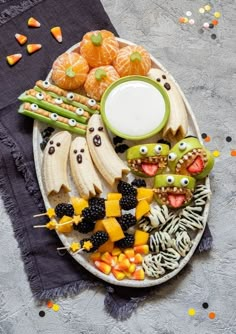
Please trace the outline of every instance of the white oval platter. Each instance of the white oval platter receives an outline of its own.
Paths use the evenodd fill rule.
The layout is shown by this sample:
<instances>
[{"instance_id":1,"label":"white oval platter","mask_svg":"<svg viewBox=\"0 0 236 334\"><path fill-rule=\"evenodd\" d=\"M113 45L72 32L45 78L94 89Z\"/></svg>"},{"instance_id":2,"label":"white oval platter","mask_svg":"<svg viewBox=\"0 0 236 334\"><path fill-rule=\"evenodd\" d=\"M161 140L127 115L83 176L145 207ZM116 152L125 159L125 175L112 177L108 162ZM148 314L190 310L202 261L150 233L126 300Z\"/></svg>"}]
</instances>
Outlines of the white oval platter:
<instances>
[{"instance_id":1,"label":"white oval platter","mask_svg":"<svg viewBox=\"0 0 236 334\"><path fill-rule=\"evenodd\" d=\"M190 260L196 249L201 239L204 232L208 216L210 203L210 199L208 199L206 203L202 214L203 218L203 229L197 231L195 237L194 237L192 246L188 254L180 260L178 268L158 278L150 278L146 277L142 281L126 279L120 281L114 278L113 274L106 275L99 271L93 264L89 258L89 254L82 252L75 254L69 250L70 255L87 270L97 277L111 284L129 287L140 288L158 285L164 283L178 274ZM60 202L68 202L70 196L79 196L72 183L72 192L66 195L60 194L49 199L46 195L42 180L41 169L43 153L40 148L40 142L42 141L41 134L42 129L46 127L45 125L35 120L34 124L33 135L33 143L34 157L37 176L42 195L46 208L53 207ZM158 60L151 56L152 64L152 68L158 68L165 72L172 81L174 81L185 104L188 116L189 134L197 136L201 142L201 136L195 117L189 104L186 98L178 84L172 76ZM85 236L75 231L67 234L58 233L58 236L65 247L69 247L72 241L77 241ZM123 39L117 38L121 48L127 45L133 45L135 44ZM68 53L74 51L79 51L79 42L66 51ZM210 182L208 176L205 180L205 184L210 191ZM105 196L108 189L105 189L103 194L100 195L105 197ZM50 82L51 74L51 70L47 78ZM70 171L68 170L70 181L73 182L70 176ZM135 145L135 141L131 144Z\"/></svg>"}]
</instances>

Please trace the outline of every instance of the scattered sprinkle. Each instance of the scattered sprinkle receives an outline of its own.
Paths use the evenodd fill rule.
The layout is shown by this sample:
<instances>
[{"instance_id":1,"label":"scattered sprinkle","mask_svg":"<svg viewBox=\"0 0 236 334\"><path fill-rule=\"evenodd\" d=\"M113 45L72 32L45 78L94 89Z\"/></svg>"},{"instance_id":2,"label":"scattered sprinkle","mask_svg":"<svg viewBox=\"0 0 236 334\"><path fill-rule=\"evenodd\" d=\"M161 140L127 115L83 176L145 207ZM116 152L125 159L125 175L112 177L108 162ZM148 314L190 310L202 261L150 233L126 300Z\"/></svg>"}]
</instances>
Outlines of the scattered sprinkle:
<instances>
[{"instance_id":1,"label":"scattered sprinkle","mask_svg":"<svg viewBox=\"0 0 236 334\"><path fill-rule=\"evenodd\" d=\"M22 54L18 53L19 54L15 54L7 56L6 59L9 65L12 66L16 64L22 57Z\"/></svg>"},{"instance_id":2,"label":"scattered sprinkle","mask_svg":"<svg viewBox=\"0 0 236 334\"><path fill-rule=\"evenodd\" d=\"M194 19L190 19L189 22L189 24L194 25L195 21Z\"/></svg>"},{"instance_id":3,"label":"scattered sprinkle","mask_svg":"<svg viewBox=\"0 0 236 334\"><path fill-rule=\"evenodd\" d=\"M206 136L204 139L205 142L210 142L211 141L211 137L210 136Z\"/></svg>"},{"instance_id":4,"label":"scattered sprinkle","mask_svg":"<svg viewBox=\"0 0 236 334\"><path fill-rule=\"evenodd\" d=\"M27 48L27 52L30 54L34 53L42 48L42 45L40 44L28 44L26 48Z\"/></svg>"},{"instance_id":5,"label":"scattered sprinkle","mask_svg":"<svg viewBox=\"0 0 236 334\"><path fill-rule=\"evenodd\" d=\"M203 25L204 28L209 28L209 23L207 22L206 21Z\"/></svg>"},{"instance_id":6,"label":"scattered sprinkle","mask_svg":"<svg viewBox=\"0 0 236 334\"><path fill-rule=\"evenodd\" d=\"M54 307L53 306L53 303L50 299L47 303L47 307L50 308Z\"/></svg>"},{"instance_id":7,"label":"scattered sprinkle","mask_svg":"<svg viewBox=\"0 0 236 334\"><path fill-rule=\"evenodd\" d=\"M227 136L226 139L227 142L231 142L232 140L233 139L229 136Z\"/></svg>"},{"instance_id":8,"label":"scattered sprinkle","mask_svg":"<svg viewBox=\"0 0 236 334\"><path fill-rule=\"evenodd\" d=\"M210 30L211 29L215 28L214 27L214 26L211 22L209 25Z\"/></svg>"},{"instance_id":9,"label":"scattered sprinkle","mask_svg":"<svg viewBox=\"0 0 236 334\"><path fill-rule=\"evenodd\" d=\"M212 34L211 37L214 41L217 37L216 34Z\"/></svg>"},{"instance_id":10,"label":"scattered sprinkle","mask_svg":"<svg viewBox=\"0 0 236 334\"><path fill-rule=\"evenodd\" d=\"M28 26L30 27L37 28L41 26L40 22L35 19L36 18L30 17L28 20Z\"/></svg>"},{"instance_id":11,"label":"scattered sprinkle","mask_svg":"<svg viewBox=\"0 0 236 334\"><path fill-rule=\"evenodd\" d=\"M214 319L216 316L215 312L210 312L208 315L208 316L210 319Z\"/></svg>"},{"instance_id":12,"label":"scattered sprinkle","mask_svg":"<svg viewBox=\"0 0 236 334\"><path fill-rule=\"evenodd\" d=\"M236 157L236 150L231 150L231 156Z\"/></svg>"},{"instance_id":13,"label":"scattered sprinkle","mask_svg":"<svg viewBox=\"0 0 236 334\"><path fill-rule=\"evenodd\" d=\"M45 312L44 311L40 311L39 314L40 317L44 317L45 316Z\"/></svg>"},{"instance_id":14,"label":"scattered sprinkle","mask_svg":"<svg viewBox=\"0 0 236 334\"><path fill-rule=\"evenodd\" d=\"M16 33L15 36L16 39L20 45L21 45L25 44L27 40L27 36L20 34Z\"/></svg>"},{"instance_id":15,"label":"scattered sprinkle","mask_svg":"<svg viewBox=\"0 0 236 334\"><path fill-rule=\"evenodd\" d=\"M204 140L207 136L207 134L206 133L202 133L201 135Z\"/></svg>"},{"instance_id":16,"label":"scattered sprinkle","mask_svg":"<svg viewBox=\"0 0 236 334\"><path fill-rule=\"evenodd\" d=\"M60 308L61 307L57 304L53 304L52 309L56 312L58 312Z\"/></svg>"},{"instance_id":17,"label":"scattered sprinkle","mask_svg":"<svg viewBox=\"0 0 236 334\"><path fill-rule=\"evenodd\" d=\"M189 21L189 20L186 16L184 19L184 23L188 23Z\"/></svg>"},{"instance_id":18,"label":"scattered sprinkle","mask_svg":"<svg viewBox=\"0 0 236 334\"><path fill-rule=\"evenodd\" d=\"M191 11L187 11L186 14L186 16L190 17L191 15L192 17L192 12Z\"/></svg>"},{"instance_id":19,"label":"scattered sprinkle","mask_svg":"<svg viewBox=\"0 0 236 334\"><path fill-rule=\"evenodd\" d=\"M180 23L185 23L185 18L184 17L180 17L179 20Z\"/></svg>"},{"instance_id":20,"label":"scattered sprinkle","mask_svg":"<svg viewBox=\"0 0 236 334\"><path fill-rule=\"evenodd\" d=\"M220 152L218 150L214 150L216 151L213 151L213 156L215 157L219 157L220 156Z\"/></svg>"},{"instance_id":21,"label":"scattered sprinkle","mask_svg":"<svg viewBox=\"0 0 236 334\"><path fill-rule=\"evenodd\" d=\"M194 316L196 313L195 309L191 308L188 310L189 317L190 316Z\"/></svg>"},{"instance_id":22,"label":"scattered sprinkle","mask_svg":"<svg viewBox=\"0 0 236 334\"><path fill-rule=\"evenodd\" d=\"M221 13L219 12L215 12L214 15L216 18L220 18L221 17Z\"/></svg>"},{"instance_id":23,"label":"scattered sprinkle","mask_svg":"<svg viewBox=\"0 0 236 334\"><path fill-rule=\"evenodd\" d=\"M203 14L204 12L205 14L205 10L202 6L200 9L199 7L199 13Z\"/></svg>"},{"instance_id":24,"label":"scattered sprinkle","mask_svg":"<svg viewBox=\"0 0 236 334\"><path fill-rule=\"evenodd\" d=\"M60 27L58 26L51 28L51 33L56 40L60 43L62 42L62 32Z\"/></svg>"},{"instance_id":25,"label":"scattered sprinkle","mask_svg":"<svg viewBox=\"0 0 236 334\"><path fill-rule=\"evenodd\" d=\"M205 5L204 8L206 11L210 11L211 10L211 6L208 4L209 5Z\"/></svg>"},{"instance_id":26,"label":"scattered sprinkle","mask_svg":"<svg viewBox=\"0 0 236 334\"><path fill-rule=\"evenodd\" d=\"M219 21L218 23L218 20L212 20L212 22L211 22L214 26L218 25Z\"/></svg>"},{"instance_id":27,"label":"scattered sprinkle","mask_svg":"<svg viewBox=\"0 0 236 334\"><path fill-rule=\"evenodd\" d=\"M206 309L209 307L208 303L204 302L202 305L203 308Z\"/></svg>"}]
</instances>

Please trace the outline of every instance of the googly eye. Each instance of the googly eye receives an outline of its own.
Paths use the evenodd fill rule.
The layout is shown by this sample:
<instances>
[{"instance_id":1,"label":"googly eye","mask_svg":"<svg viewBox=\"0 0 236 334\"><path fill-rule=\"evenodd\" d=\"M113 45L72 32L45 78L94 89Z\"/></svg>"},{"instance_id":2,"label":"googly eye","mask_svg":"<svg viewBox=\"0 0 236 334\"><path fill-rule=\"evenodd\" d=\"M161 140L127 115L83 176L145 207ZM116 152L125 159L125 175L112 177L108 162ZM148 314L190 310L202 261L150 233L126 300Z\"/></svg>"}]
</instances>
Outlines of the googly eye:
<instances>
[{"instance_id":1,"label":"googly eye","mask_svg":"<svg viewBox=\"0 0 236 334\"><path fill-rule=\"evenodd\" d=\"M180 182L183 187L185 187L189 184L189 180L186 178L182 178Z\"/></svg>"},{"instance_id":2,"label":"googly eye","mask_svg":"<svg viewBox=\"0 0 236 334\"><path fill-rule=\"evenodd\" d=\"M71 102L74 98L74 93L70 92L66 94L68 95L66 96L68 100L71 100Z\"/></svg>"},{"instance_id":3,"label":"googly eye","mask_svg":"<svg viewBox=\"0 0 236 334\"><path fill-rule=\"evenodd\" d=\"M144 155L147 154L148 150L146 146L141 146L139 150L140 154Z\"/></svg>"},{"instance_id":4,"label":"googly eye","mask_svg":"<svg viewBox=\"0 0 236 334\"><path fill-rule=\"evenodd\" d=\"M170 175L168 177L167 175L166 182L170 185L174 183L174 177Z\"/></svg>"},{"instance_id":5,"label":"googly eye","mask_svg":"<svg viewBox=\"0 0 236 334\"><path fill-rule=\"evenodd\" d=\"M42 84L44 88L48 88L50 85L49 81L45 80L45 82L44 80Z\"/></svg>"},{"instance_id":6,"label":"googly eye","mask_svg":"<svg viewBox=\"0 0 236 334\"><path fill-rule=\"evenodd\" d=\"M76 120L72 119L69 119L68 123L71 127L75 127L76 125Z\"/></svg>"},{"instance_id":7,"label":"googly eye","mask_svg":"<svg viewBox=\"0 0 236 334\"><path fill-rule=\"evenodd\" d=\"M154 149L156 153L156 154L160 154L162 150L162 146L160 145L156 145Z\"/></svg>"},{"instance_id":8,"label":"googly eye","mask_svg":"<svg viewBox=\"0 0 236 334\"><path fill-rule=\"evenodd\" d=\"M187 144L185 142L181 142L179 145L179 149L182 151L186 149L187 148Z\"/></svg>"},{"instance_id":9,"label":"googly eye","mask_svg":"<svg viewBox=\"0 0 236 334\"><path fill-rule=\"evenodd\" d=\"M56 121L57 121L58 117L59 116L55 113L52 113L50 116L51 120Z\"/></svg>"},{"instance_id":10,"label":"googly eye","mask_svg":"<svg viewBox=\"0 0 236 334\"><path fill-rule=\"evenodd\" d=\"M168 160L171 161L175 161L177 157L177 155L176 154L172 152L172 154L171 152L168 156Z\"/></svg>"},{"instance_id":11,"label":"googly eye","mask_svg":"<svg viewBox=\"0 0 236 334\"><path fill-rule=\"evenodd\" d=\"M62 98L55 98L55 100L54 100L56 104L62 104L63 102Z\"/></svg>"},{"instance_id":12,"label":"googly eye","mask_svg":"<svg viewBox=\"0 0 236 334\"><path fill-rule=\"evenodd\" d=\"M30 108L33 112L34 111L38 110L38 105L36 104L31 104Z\"/></svg>"},{"instance_id":13,"label":"googly eye","mask_svg":"<svg viewBox=\"0 0 236 334\"><path fill-rule=\"evenodd\" d=\"M77 115L83 115L84 113L84 109L82 108L77 108L75 112L76 112Z\"/></svg>"},{"instance_id":14,"label":"googly eye","mask_svg":"<svg viewBox=\"0 0 236 334\"><path fill-rule=\"evenodd\" d=\"M88 103L90 106L95 106L96 104L96 100L92 99L90 99L89 98Z\"/></svg>"},{"instance_id":15,"label":"googly eye","mask_svg":"<svg viewBox=\"0 0 236 334\"><path fill-rule=\"evenodd\" d=\"M39 100L43 100L44 98L44 97L43 93L39 92L36 94L36 98Z\"/></svg>"}]
</instances>

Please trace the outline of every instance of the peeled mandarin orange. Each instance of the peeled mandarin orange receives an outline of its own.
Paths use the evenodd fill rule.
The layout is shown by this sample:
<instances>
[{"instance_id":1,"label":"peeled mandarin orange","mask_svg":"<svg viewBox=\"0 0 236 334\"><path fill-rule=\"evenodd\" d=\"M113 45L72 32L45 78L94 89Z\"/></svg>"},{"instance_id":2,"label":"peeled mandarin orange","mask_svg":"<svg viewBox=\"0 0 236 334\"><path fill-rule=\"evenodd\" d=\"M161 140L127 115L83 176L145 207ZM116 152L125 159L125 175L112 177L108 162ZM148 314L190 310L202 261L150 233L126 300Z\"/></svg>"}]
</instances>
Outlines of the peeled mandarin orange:
<instances>
[{"instance_id":1,"label":"peeled mandarin orange","mask_svg":"<svg viewBox=\"0 0 236 334\"><path fill-rule=\"evenodd\" d=\"M105 30L98 31L93 31L89 32L84 35L80 44L80 52L83 57L87 60L88 64L92 67L97 67L111 64L115 58L119 49L119 45L113 33L109 31Z\"/></svg>"},{"instance_id":2,"label":"peeled mandarin orange","mask_svg":"<svg viewBox=\"0 0 236 334\"><path fill-rule=\"evenodd\" d=\"M52 79L57 86L63 89L69 90L73 90L81 86L85 82L89 68L87 61L80 54L73 52L69 53L65 53L61 55L57 58L53 64L52 69Z\"/></svg>"},{"instance_id":3,"label":"peeled mandarin orange","mask_svg":"<svg viewBox=\"0 0 236 334\"><path fill-rule=\"evenodd\" d=\"M84 87L86 92L88 96L93 98L94 99L99 101L101 99L102 95L108 86L113 82L119 79L119 76L113 66L108 65L106 66L102 66L92 69L89 73L85 82Z\"/></svg>"},{"instance_id":4,"label":"peeled mandarin orange","mask_svg":"<svg viewBox=\"0 0 236 334\"><path fill-rule=\"evenodd\" d=\"M116 58L113 63L113 65L118 73L122 77L130 75L143 75L143 76L147 75L147 74L151 67L151 59L149 54L143 47L139 46L131 45L132 46L127 46L119 50L119 51Z\"/></svg>"}]
</instances>

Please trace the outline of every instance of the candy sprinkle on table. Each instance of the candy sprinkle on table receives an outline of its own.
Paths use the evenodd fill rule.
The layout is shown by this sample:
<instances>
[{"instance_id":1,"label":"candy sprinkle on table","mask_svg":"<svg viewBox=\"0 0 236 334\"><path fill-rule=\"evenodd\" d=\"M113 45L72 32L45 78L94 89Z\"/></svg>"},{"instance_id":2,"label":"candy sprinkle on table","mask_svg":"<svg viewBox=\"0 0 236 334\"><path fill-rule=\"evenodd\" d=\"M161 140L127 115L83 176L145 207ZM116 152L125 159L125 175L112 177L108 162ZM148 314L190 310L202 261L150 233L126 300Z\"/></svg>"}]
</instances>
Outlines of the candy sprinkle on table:
<instances>
[{"instance_id":1,"label":"candy sprinkle on table","mask_svg":"<svg viewBox=\"0 0 236 334\"><path fill-rule=\"evenodd\" d=\"M58 312L60 310L60 306L57 304L53 304L52 309L54 310L52 311Z\"/></svg>"},{"instance_id":2,"label":"candy sprinkle on table","mask_svg":"<svg viewBox=\"0 0 236 334\"><path fill-rule=\"evenodd\" d=\"M188 311L189 316L193 316L197 313L196 312L194 308L190 308Z\"/></svg>"},{"instance_id":3,"label":"candy sprinkle on table","mask_svg":"<svg viewBox=\"0 0 236 334\"><path fill-rule=\"evenodd\" d=\"M220 152L218 150L214 150L216 151L212 151L214 152L212 153L214 157L219 157L220 156Z\"/></svg>"},{"instance_id":4,"label":"candy sprinkle on table","mask_svg":"<svg viewBox=\"0 0 236 334\"><path fill-rule=\"evenodd\" d=\"M216 316L215 312L210 312L208 315L209 318L213 320L213 318L214 320Z\"/></svg>"}]
</instances>

